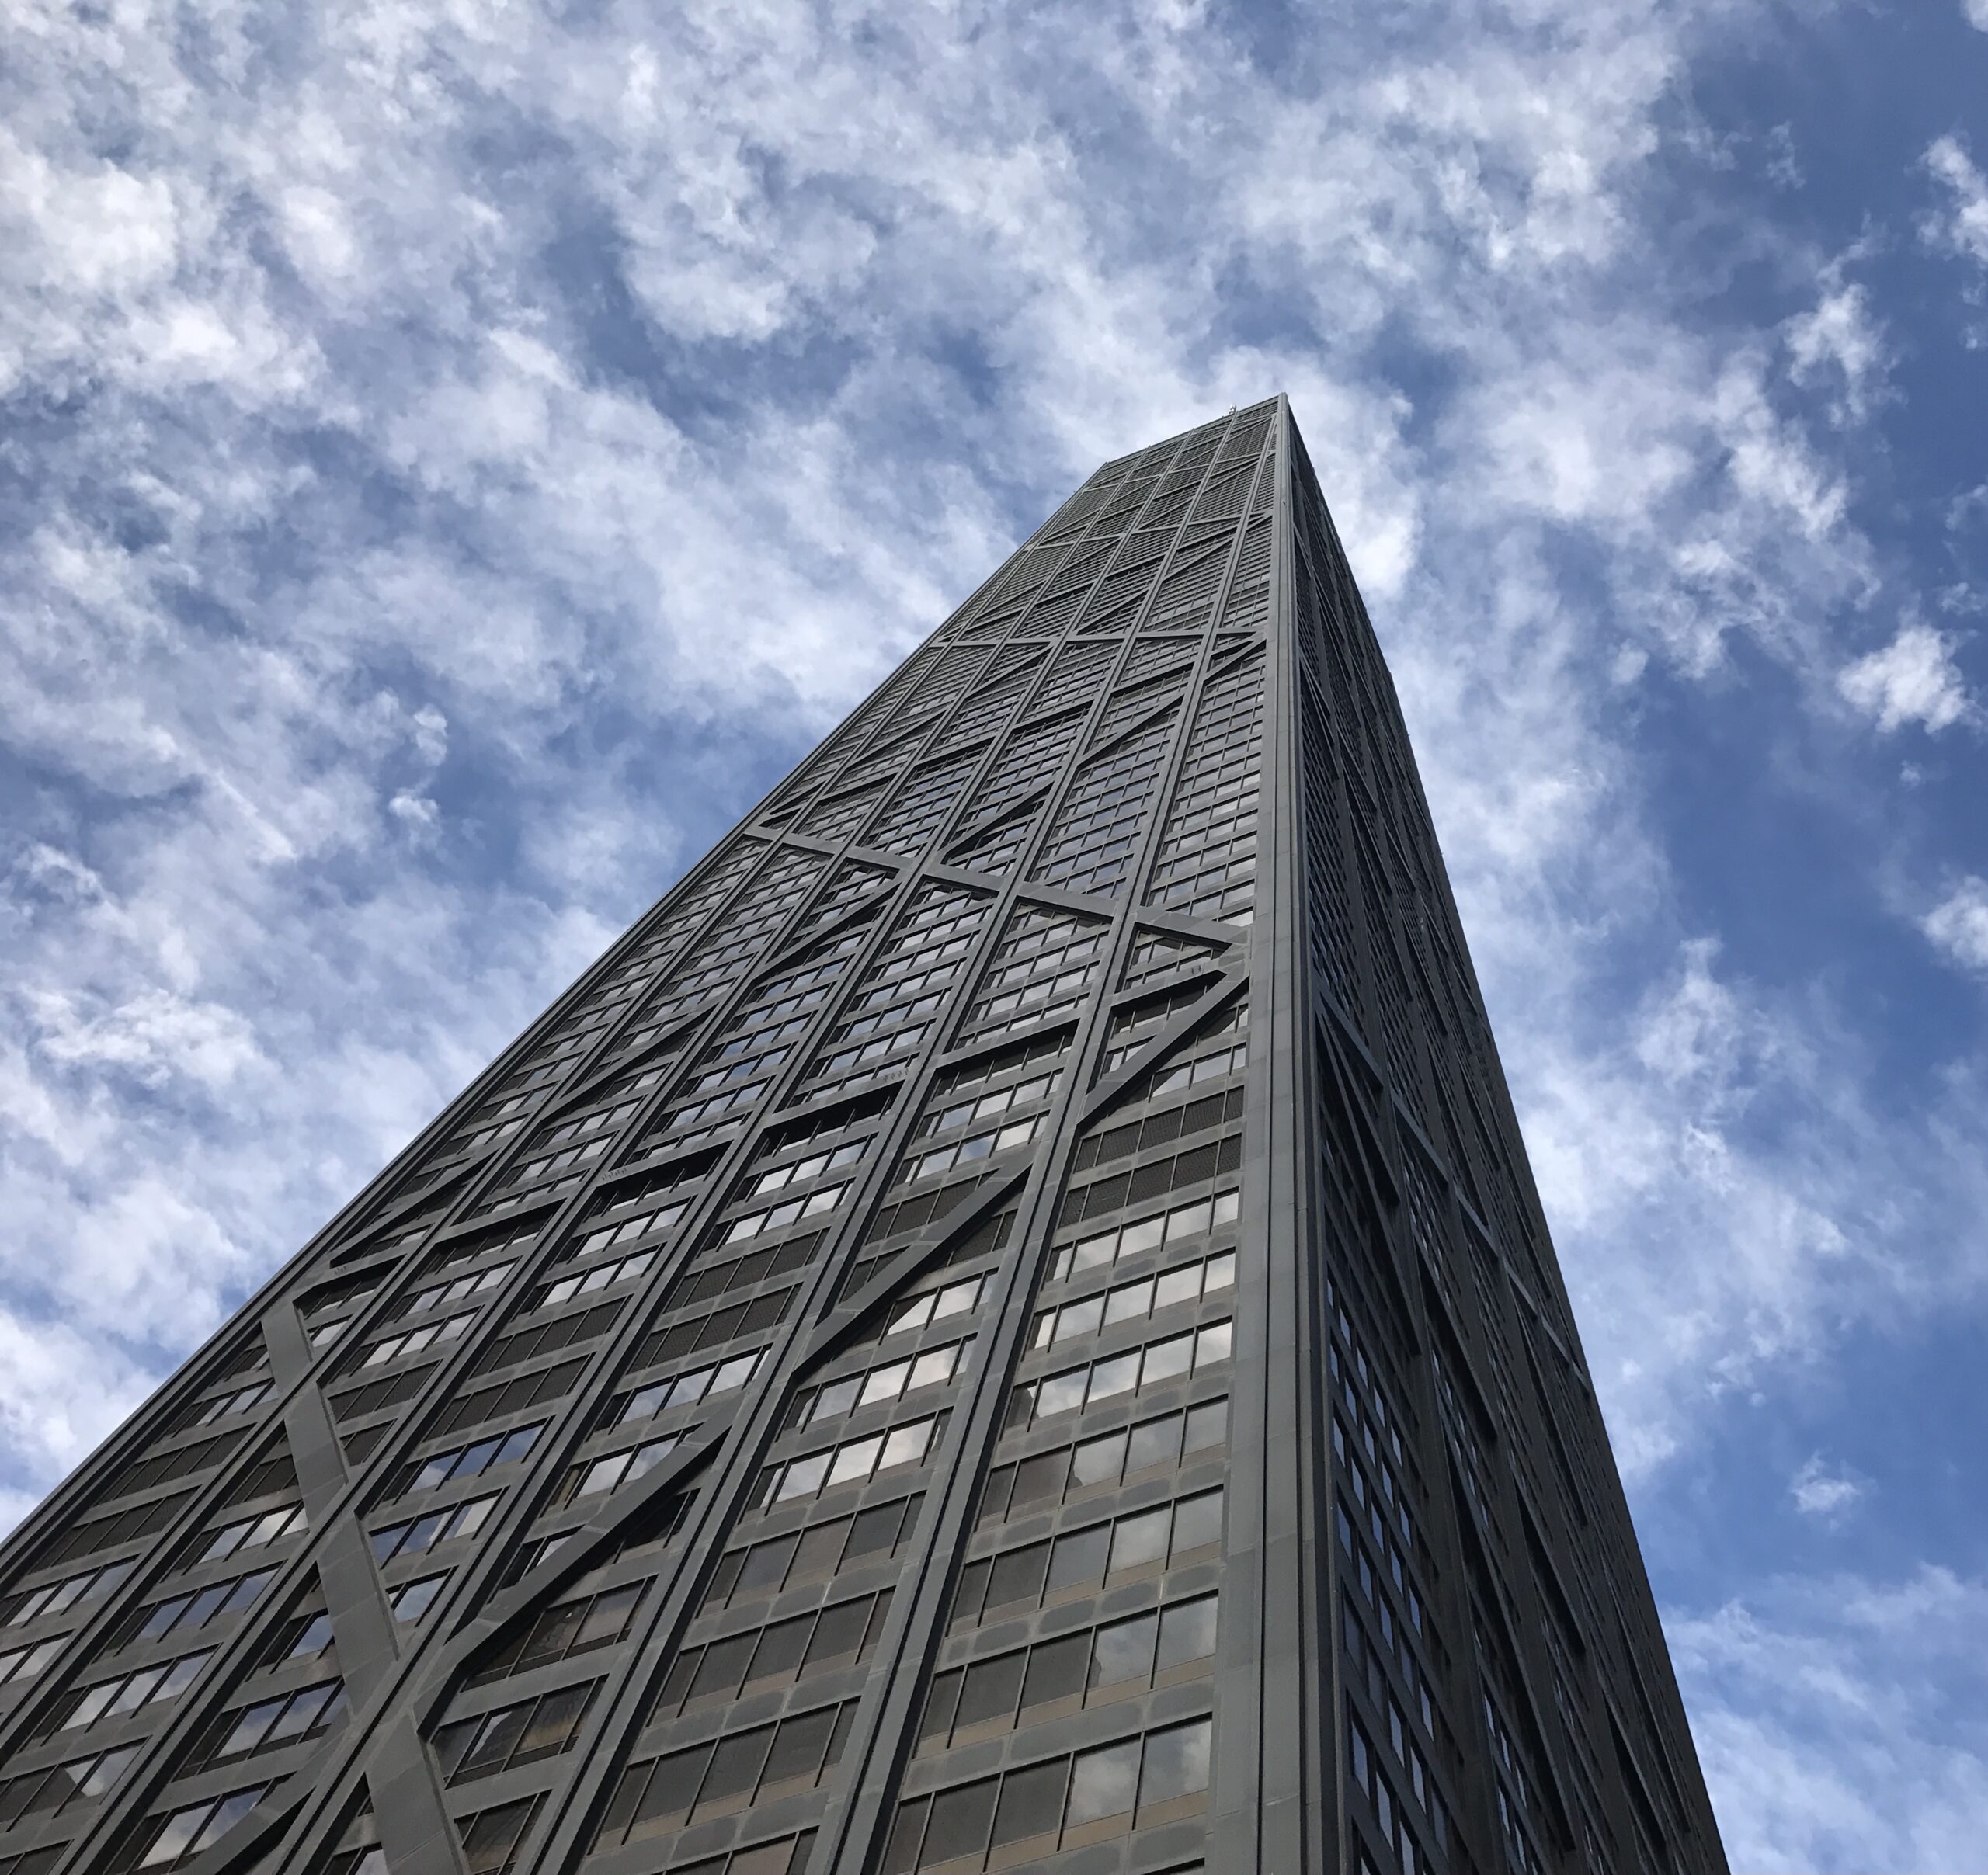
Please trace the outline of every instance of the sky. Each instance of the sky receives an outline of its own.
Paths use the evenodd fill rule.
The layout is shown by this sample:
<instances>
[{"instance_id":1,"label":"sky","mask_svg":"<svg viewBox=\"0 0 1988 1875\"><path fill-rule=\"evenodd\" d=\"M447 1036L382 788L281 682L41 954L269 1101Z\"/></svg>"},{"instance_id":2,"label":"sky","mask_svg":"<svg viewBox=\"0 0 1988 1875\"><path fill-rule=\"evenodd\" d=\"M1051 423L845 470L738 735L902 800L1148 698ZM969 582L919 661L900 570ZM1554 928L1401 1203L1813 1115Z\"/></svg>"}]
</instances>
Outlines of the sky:
<instances>
[{"instance_id":1,"label":"sky","mask_svg":"<svg viewBox=\"0 0 1988 1875\"><path fill-rule=\"evenodd\" d=\"M12 0L0 24L0 1526L18 1519L1102 460L1282 388L1288 393L1394 671L1736 1871L1988 1870L1988 0L1412 0L1373 5L839 4Z\"/></svg>"}]
</instances>

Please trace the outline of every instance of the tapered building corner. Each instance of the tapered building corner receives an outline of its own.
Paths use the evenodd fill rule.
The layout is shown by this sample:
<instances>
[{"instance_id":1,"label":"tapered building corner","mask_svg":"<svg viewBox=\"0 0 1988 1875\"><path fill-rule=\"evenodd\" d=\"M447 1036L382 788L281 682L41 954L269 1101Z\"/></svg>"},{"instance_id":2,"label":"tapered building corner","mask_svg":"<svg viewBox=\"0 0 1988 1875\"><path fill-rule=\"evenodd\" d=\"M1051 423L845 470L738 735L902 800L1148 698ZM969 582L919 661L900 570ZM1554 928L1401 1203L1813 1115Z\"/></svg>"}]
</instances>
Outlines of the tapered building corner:
<instances>
[{"instance_id":1,"label":"tapered building corner","mask_svg":"<svg viewBox=\"0 0 1988 1875\"><path fill-rule=\"evenodd\" d=\"M1725 1859L1387 671L1282 398L1105 465L787 782L700 863L18 1532L0 1554L0 1875L182 1869L210 1874L888 1875L1021 1868L1071 1875L1719 1875Z\"/></svg>"}]
</instances>

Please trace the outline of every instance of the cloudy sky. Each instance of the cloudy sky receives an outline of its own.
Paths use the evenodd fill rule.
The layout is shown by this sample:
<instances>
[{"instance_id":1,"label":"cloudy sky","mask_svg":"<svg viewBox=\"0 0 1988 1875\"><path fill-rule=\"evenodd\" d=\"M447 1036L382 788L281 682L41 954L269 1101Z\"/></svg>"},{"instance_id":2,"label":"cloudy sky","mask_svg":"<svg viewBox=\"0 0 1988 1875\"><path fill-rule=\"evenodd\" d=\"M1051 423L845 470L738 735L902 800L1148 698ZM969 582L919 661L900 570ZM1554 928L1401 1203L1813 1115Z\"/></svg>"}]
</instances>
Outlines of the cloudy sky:
<instances>
[{"instance_id":1,"label":"cloudy sky","mask_svg":"<svg viewBox=\"0 0 1988 1875\"><path fill-rule=\"evenodd\" d=\"M12 1L0 26L0 1519L19 1516L1100 460L1280 387L1289 392L1394 666L1646 1547L1736 1870L1911 1874L1988 1868L1988 1497L1981 1375L1988 1344L1988 842L1979 804L1988 786L1988 0L1415 0L1406 5L632 5L617 1Z\"/></svg>"}]
</instances>

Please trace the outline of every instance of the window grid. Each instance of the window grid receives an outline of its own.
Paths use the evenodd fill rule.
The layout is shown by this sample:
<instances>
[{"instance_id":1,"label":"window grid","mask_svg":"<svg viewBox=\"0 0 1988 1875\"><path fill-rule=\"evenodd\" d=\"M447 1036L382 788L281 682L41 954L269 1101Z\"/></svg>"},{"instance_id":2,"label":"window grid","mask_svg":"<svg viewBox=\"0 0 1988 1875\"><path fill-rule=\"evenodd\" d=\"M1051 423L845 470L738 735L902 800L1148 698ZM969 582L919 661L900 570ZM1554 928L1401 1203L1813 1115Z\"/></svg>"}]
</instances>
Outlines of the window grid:
<instances>
[{"instance_id":1,"label":"window grid","mask_svg":"<svg viewBox=\"0 0 1988 1875\"><path fill-rule=\"evenodd\" d=\"M473 1672L467 1684L478 1686L534 1670L564 1659L616 1644L623 1638L648 1584L638 1581L596 1593L573 1596L551 1605Z\"/></svg>"},{"instance_id":2,"label":"window grid","mask_svg":"<svg viewBox=\"0 0 1988 1875\"><path fill-rule=\"evenodd\" d=\"M1052 1251L1047 1280L1055 1282L1108 1266L1166 1245L1182 1244L1234 1222L1239 1214L1239 1191L1232 1187L1215 1193L1212 1197L1176 1206L1062 1244Z\"/></svg>"},{"instance_id":3,"label":"window grid","mask_svg":"<svg viewBox=\"0 0 1988 1875\"><path fill-rule=\"evenodd\" d=\"M1217 1297L1235 1285L1236 1253L1225 1251L1201 1261L1178 1266L1058 1306L1040 1310L1031 1323L1027 1347L1037 1351L1098 1333L1129 1321L1146 1320L1166 1309Z\"/></svg>"},{"instance_id":4,"label":"window grid","mask_svg":"<svg viewBox=\"0 0 1988 1875\"><path fill-rule=\"evenodd\" d=\"M1218 1597L1210 1593L1174 1599L1121 1618L943 1669L933 1676L919 1725L916 1750L921 1754L939 1752L1187 1679L1205 1677L1215 1646Z\"/></svg>"},{"instance_id":5,"label":"window grid","mask_svg":"<svg viewBox=\"0 0 1988 1875\"><path fill-rule=\"evenodd\" d=\"M509 1259L440 1283L430 1285L412 1292L401 1304L398 1313L403 1318L444 1308L456 1302L501 1286L516 1266L515 1259Z\"/></svg>"},{"instance_id":6,"label":"window grid","mask_svg":"<svg viewBox=\"0 0 1988 1875\"><path fill-rule=\"evenodd\" d=\"M202 1770L321 1735L343 1717L346 1708L343 1681L335 1678L223 1713L195 1750L188 1769Z\"/></svg>"},{"instance_id":7,"label":"window grid","mask_svg":"<svg viewBox=\"0 0 1988 1875\"><path fill-rule=\"evenodd\" d=\"M95 1682L79 1691L59 1722L57 1729L67 1731L85 1727L103 1718L124 1716L150 1705L169 1702L186 1690L213 1657L213 1648L186 1654L176 1658Z\"/></svg>"},{"instance_id":8,"label":"window grid","mask_svg":"<svg viewBox=\"0 0 1988 1875\"><path fill-rule=\"evenodd\" d=\"M1044 1022L1054 1011L1090 994L1101 966L1106 928L1096 921L1024 905L1014 915L1010 928L988 966L961 1021L960 1040L965 1041L1021 1024Z\"/></svg>"},{"instance_id":9,"label":"window grid","mask_svg":"<svg viewBox=\"0 0 1988 1875\"><path fill-rule=\"evenodd\" d=\"M943 1866L949 1870L1007 1866L1023 1856L1046 1856L1201 1811L1208 1782L1212 1726L1204 1717L1001 1773L901 1803L881 1866L881 1875L905 1875Z\"/></svg>"},{"instance_id":10,"label":"window grid","mask_svg":"<svg viewBox=\"0 0 1988 1875\"><path fill-rule=\"evenodd\" d=\"M891 1403L934 1386L949 1385L962 1370L975 1341L970 1336L874 1363L853 1373L839 1376L799 1392L786 1420L788 1429L822 1425L878 1405Z\"/></svg>"},{"instance_id":11,"label":"window grid","mask_svg":"<svg viewBox=\"0 0 1988 1875\"><path fill-rule=\"evenodd\" d=\"M1030 877L1036 883L1059 884L1072 891L1114 894L1122 883L1150 805L1150 795L1173 734L1172 715L1137 733L1118 748L1090 759L1058 814Z\"/></svg>"},{"instance_id":12,"label":"window grid","mask_svg":"<svg viewBox=\"0 0 1988 1875\"><path fill-rule=\"evenodd\" d=\"M839 1601L684 1649L673 1662L644 1721L676 1717L718 1699L732 1700L774 1683L794 1683L817 1672L853 1666L870 1658L888 1613L892 1592L888 1589Z\"/></svg>"},{"instance_id":13,"label":"window grid","mask_svg":"<svg viewBox=\"0 0 1988 1875\"><path fill-rule=\"evenodd\" d=\"M905 1551L917 1526L924 1494L916 1492L835 1516L811 1520L794 1530L769 1536L730 1548L721 1557L703 1600L704 1613L769 1597L815 1582L833 1581L846 1571L891 1561Z\"/></svg>"},{"instance_id":14,"label":"window grid","mask_svg":"<svg viewBox=\"0 0 1988 1875\"><path fill-rule=\"evenodd\" d=\"M189 1859L216 1842L253 1809L271 1786L260 1783L182 1807L166 1814L137 1859L135 1866L142 1870L165 1869Z\"/></svg>"},{"instance_id":15,"label":"window grid","mask_svg":"<svg viewBox=\"0 0 1988 1875\"><path fill-rule=\"evenodd\" d=\"M1121 1581L1212 1558L1219 1552L1224 1495L1218 1487L1018 1545L1002 1548L968 1562L955 1591L949 1623L953 1632L1085 1595Z\"/></svg>"},{"instance_id":16,"label":"window grid","mask_svg":"<svg viewBox=\"0 0 1988 1875\"><path fill-rule=\"evenodd\" d=\"M474 1534L487 1521L499 1502L498 1494L492 1494L413 1518L398 1520L372 1533L370 1540L376 1564L382 1568L398 1558L420 1554L441 1543Z\"/></svg>"},{"instance_id":17,"label":"window grid","mask_svg":"<svg viewBox=\"0 0 1988 1875\"><path fill-rule=\"evenodd\" d=\"M306 1514L301 1504L283 1507L221 1526L203 1541L195 1560L211 1561L243 1550L266 1547L306 1527Z\"/></svg>"},{"instance_id":18,"label":"window grid","mask_svg":"<svg viewBox=\"0 0 1988 1875\"><path fill-rule=\"evenodd\" d=\"M864 1481L891 1470L924 1464L935 1443L944 1416L928 1416L890 1429L771 1464L763 1469L752 1502L762 1509L817 1495L839 1485Z\"/></svg>"},{"instance_id":19,"label":"window grid","mask_svg":"<svg viewBox=\"0 0 1988 1875\"><path fill-rule=\"evenodd\" d=\"M1185 1467L1199 1457L1224 1450L1227 1443L1228 1399L1222 1396L999 1464L989 1473L978 1511L978 1527L987 1529L1011 1519L1055 1508L1086 1491L1114 1489L1144 1477Z\"/></svg>"},{"instance_id":20,"label":"window grid","mask_svg":"<svg viewBox=\"0 0 1988 1875\"><path fill-rule=\"evenodd\" d=\"M775 1723L721 1734L718 1739L633 1764L623 1773L593 1847L596 1852L714 1816L732 1814L817 1785L839 1762L844 1740L855 1716L855 1701L784 1717Z\"/></svg>"},{"instance_id":21,"label":"window grid","mask_svg":"<svg viewBox=\"0 0 1988 1875\"><path fill-rule=\"evenodd\" d=\"M1085 1411L1103 1402L1204 1371L1231 1358L1232 1325L1226 1319L1017 1385L1011 1390L1004 1429L1012 1430L1066 1414Z\"/></svg>"},{"instance_id":22,"label":"window grid","mask_svg":"<svg viewBox=\"0 0 1988 1875\"><path fill-rule=\"evenodd\" d=\"M610 1408L612 1425L624 1425L656 1417L673 1408L695 1404L741 1388L750 1380L763 1357L763 1350L755 1350L721 1363L703 1366L653 1382L627 1395L621 1403Z\"/></svg>"},{"instance_id":23,"label":"window grid","mask_svg":"<svg viewBox=\"0 0 1988 1875\"><path fill-rule=\"evenodd\" d=\"M137 1609L120 1623L112 1645L123 1646L134 1641L155 1641L174 1633L191 1635L219 1616L237 1613L252 1605L276 1575L273 1568L263 1568L155 1600Z\"/></svg>"},{"instance_id":24,"label":"window grid","mask_svg":"<svg viewBox=\"0 0 1988 1875\"><path fill-rule=\"evenodd\" d=\"M548 1692L537 1697L443 1726L436 1734L433 1749L446 1784L452 1786L487 1777L561 1753L570 1748L579 1725L601 1684L598 1680Z\"/></svg>"},{"instance_id":25,"label":"window grid","mask_svg":"<svg viewBox=\"0 0 1988 1875\"><path fill-rule=\"evenodd\" d=\"M864 844L906 855L922 852L969 780L982 752L976 748L964 754L951 755L913 771L891 805L878 818Z\"/></svg>"},{"instance_id":26,"label":"window grid","mask_svg":"<svg viewBox=\"0 0 1988 1875\"><path fill-rule=\"evenodd\" d=\"M25 1592L7 1611L3 1625L15 1626L102 1599L110 1593L136 1567L135 1561L121 1561L58 1579Z\"/></svg>"},{"instance_id":27,"label":"window grid","mask_svg":"<svg viewBox=\"0 0 1988 1875\"><path fill-rule=\"evenodd\" d=\"M137 1744L124 1745L0 1780L0 1831L20 1823L51 1819L74 1803L90 1801L109 1793L137 1759L144 1746Z\"/></svg>"}]
</instances>

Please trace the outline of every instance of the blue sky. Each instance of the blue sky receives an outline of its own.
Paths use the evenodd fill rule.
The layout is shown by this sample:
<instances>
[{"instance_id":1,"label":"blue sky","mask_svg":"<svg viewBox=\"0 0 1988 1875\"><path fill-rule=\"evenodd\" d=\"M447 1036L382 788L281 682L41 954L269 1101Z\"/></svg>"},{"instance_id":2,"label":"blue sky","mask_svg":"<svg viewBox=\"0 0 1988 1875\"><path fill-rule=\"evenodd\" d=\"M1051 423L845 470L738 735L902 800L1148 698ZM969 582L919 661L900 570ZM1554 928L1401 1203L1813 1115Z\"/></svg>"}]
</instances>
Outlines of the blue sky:
<instances>
[{"instance_id":1,"label":"blue sky","mask_svg":"<svg viewBox=\"0 0 1988 1875\"><path fill-rule=\"evenodd\" d=\"M1893 1872L1988 1870L1988 1538L1981 1380L1988 1343L1987 822L1988 0L1834 5L1821 0L1418 0L1405 6L513 5L377 0L332 7L21 0L0 24L0 1519L19 1516L1100 460L1281 387L1293 402L1393 665L1737 1870Z\"/></svg>"}]
</instances>

